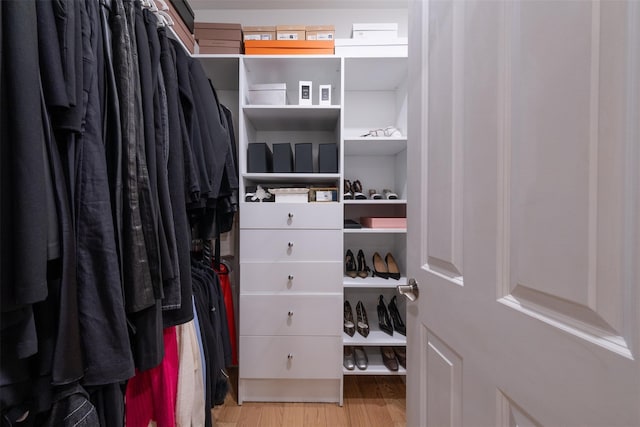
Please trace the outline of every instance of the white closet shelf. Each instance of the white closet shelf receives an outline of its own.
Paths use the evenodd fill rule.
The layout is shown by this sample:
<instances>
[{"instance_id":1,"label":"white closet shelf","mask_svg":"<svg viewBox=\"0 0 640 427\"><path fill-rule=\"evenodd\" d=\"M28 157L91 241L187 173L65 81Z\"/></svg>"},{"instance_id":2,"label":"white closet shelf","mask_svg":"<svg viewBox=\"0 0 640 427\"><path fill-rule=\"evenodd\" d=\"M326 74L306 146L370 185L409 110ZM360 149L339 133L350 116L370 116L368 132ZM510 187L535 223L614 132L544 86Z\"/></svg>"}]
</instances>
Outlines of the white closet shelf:
<instances>
[{"instance_id":1,"label":"white closet shelf","mask_svg":"<svg viewBox=\"0 0 640 427\"><path fill-rule=\"evenodd\" d=\"M365 347L365 353L367 354L368 364L367 369L361 370L356 367L354 370L348 370L343 367L343 374L348 375L406 375L406 369L399 366L399 371L390 371L383 363L382 356L378 348L369 348Z\"/></svg>"},{"instance_id":2,"label":"white closet shelf","mask_svg":"<svg viewBox=\"0 0 640 427\"><path fill-rule=\"evenodd\" d=\"M364 227L360 229L354 229L346 228L343 230L345 234L406 234L407 231L406 228L366 228Z\"/></svg>"},{"instance_id":3,"label":"white closet shelf","mask_svg":"<svg viewBox=\"0 0 640 427\"><path fill-rule=\"evenodd\" d=\"M367 9L371 8L371 0L190 0L190 5L194 10L221 9L258 9L267 10L290 9L356 9L358 8ZM375 7L381 9L390 9L405 8L407 6L396 0L376 0Z\"/></svg>"},{"instance_id":4,"label":"white closet shelf","mask_svg":"<svg viewBox=\"0 0 640 427\"><path fill-rule=\"evenodd\" d=\"M357 331L353 337L351 337L343 332L343 345L374 346L402 346L406 345L406 337L396 332L391 336L384 332L376 328L378 327L377 320L377 313L367 313L368 315L369 325L371 330L367 338L362 337Z\"/></svg>"},{"instance_id":5,"label":"white closet shelf","mask_svg":"<svg viewBox=\"0 0 640 427\"><path fill-rule=\"evenodd\" d=\"M252 181L255 183L322 183L326 182L330 183L340 178L340 174L312 173L244 173L242 175L245 180Z\"/></svg>"},{"instance_id":6,"label":"white closet shelf","mask_svg":"<svg viewBox=\"0 0 640 427\"><path fill-rule=\"evenodd\" d=\"M255 129L266 131L273 131L277 130L282 131L299 130L303 131L320 130L334 130L338 127L341 108L339 105L324 106L313 105L309 106L291 105L278 106L252 105L242 106L245 117L251 122Z\"/></svg>"},{"instance_id":7,"label":"white closet shelf","mask_svg":"<svg viewBox=\"0 0 640 427\"><path fill-rule=\"evenodd\" d=\"M385 279L377 277L357 278L353 278L346 276L343 279L343 286L346 288L360 288L364 289L377 288L388 288L393 289L398 286L407 284L407 278L403 276L399 280L389 279Z\"/></svg>"},{"instance_id":8,"label":"white closet shelf","mask_svg":"<svg viewBox=\"0 0 640 427\"><path fill-rule=\"evenodd\" d=\"M407 138L405 137L396 138L390 137L352 137L350 138L344 137L345 155L348 156L383 156L394 155L402 152L407 149Z\"/></svg>"},{"instance_id":9,"label":"white closet shelf","mask_svg":"<svg viewBox=\"0 0 640 427\"><path fill-rule=\"evenodd\" d=\"M400 199L390 200L386 199L376 200L369 199L363 200L357 200L345 199L343 204L354 205L403 205L407 203L407 199Z\"/></svg>"}]
</instances>

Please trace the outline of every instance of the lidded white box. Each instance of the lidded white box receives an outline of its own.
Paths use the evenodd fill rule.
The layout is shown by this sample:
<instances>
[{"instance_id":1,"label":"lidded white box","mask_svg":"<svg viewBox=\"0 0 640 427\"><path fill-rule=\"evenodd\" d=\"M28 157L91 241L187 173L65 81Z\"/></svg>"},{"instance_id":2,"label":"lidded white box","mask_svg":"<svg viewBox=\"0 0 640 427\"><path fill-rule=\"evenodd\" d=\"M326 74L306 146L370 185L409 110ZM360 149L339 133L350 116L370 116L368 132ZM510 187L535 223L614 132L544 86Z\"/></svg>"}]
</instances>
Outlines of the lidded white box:
<instances>
[{"instance_id":1,"label":"lidded white box","mask_svg":"<svg viewBox=\"0 0 640 427\"><path fill-rule=\"evenodd\" d=\"M354 23L352 26L352 38L356 39L383 38L398 38L398 23Z\"/></svg>"},{"instance_id":2,"label":"lidded white box","mask_svg":"<svg viewBox=\"0 0 640 427\"><path fill-rule=\"evenodd\" d=\"M360 57L375 57L382 56L405 57L408 55L408 38L403 37L399 38L379 39L335 39L335 55L341 56Z\"/></svg>"},{"instance_id":3,"label":"lidded white box","mask_svg":"<svg viewBox=\"0 0 640 427\"><path fill-rule=\"evenodd\" d=\"M265 84L252 84L249 88L248 98L249 104L260 105L286 105L286 83L269 83Z\"/></svg>"}]
</instances>

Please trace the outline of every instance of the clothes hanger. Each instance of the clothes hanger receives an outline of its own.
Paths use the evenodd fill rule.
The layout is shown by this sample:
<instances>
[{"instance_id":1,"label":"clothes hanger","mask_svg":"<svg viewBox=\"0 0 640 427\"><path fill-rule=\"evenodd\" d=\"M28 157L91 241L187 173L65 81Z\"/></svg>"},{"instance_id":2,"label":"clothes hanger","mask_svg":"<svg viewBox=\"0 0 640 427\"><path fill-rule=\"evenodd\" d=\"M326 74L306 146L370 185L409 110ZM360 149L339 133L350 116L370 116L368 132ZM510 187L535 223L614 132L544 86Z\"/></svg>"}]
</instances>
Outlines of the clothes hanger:
<instances>
[{"instance_id":1,"label":"clothes hanger","mask_svg":"<svg viewBox=\"0 0 640 427\"><path fill-rule=\"evenodd\" d=\"M160 6L159 10L164 11L168 11L169 9L169 8L165 0L148 0L151 1L155 1L159 3L160 3L161 7ZM156 6L157 8L157 5Z\"/></svg>"},{"instance_id":2,"label":"clothes hanger","mask_svg":"<svg viewBox=\"0 0 640 427\"><path fill-rule=\"evenodd\" d=\"M159 10L154 12L155 13L159 19L159 25L164 26L173 26L174 22L170 15L165 11Z\"/></svg>"}]
</instances>

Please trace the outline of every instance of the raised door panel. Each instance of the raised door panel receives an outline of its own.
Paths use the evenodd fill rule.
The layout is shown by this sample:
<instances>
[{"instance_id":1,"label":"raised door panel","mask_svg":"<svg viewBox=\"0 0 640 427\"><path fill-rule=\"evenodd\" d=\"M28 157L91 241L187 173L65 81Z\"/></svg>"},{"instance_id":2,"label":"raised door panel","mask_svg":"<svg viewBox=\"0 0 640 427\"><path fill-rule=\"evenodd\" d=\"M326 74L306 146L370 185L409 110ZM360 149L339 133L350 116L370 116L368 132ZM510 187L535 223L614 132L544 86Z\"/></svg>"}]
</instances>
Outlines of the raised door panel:
<instances>
[{"instance_id":1,"label":"raised door panel","mask_svg":"<svg viewBox=\"0 0 640 427\"><path fill-rule=\"evenodd\" d=\"M463 208L462 203L463 157L461 156L463 139L462 126L464 117L463 104L463 87L462 78L464 70L462 55L464 51L463 40L464 27L461 20L463 7L462 2L434 2L430 7L430 13L437 19L447 15L452 16L452 24L431 29L437 36L438 43L431 45L430 57L434 64L439 64L431 68L428 79L430 91L428 111L430 123L438 124L428 127L428 138L430 142L426 154L427 167L425 171L429 201L427 208L427 240L428 266L433 271L460 282L463 274L462 243L462 226Z\"/></svg>"},{"instance_id":2,"label":"raised door panel","mask_svg":"<svg viewBox=\"0 0 640 427\"><path fill-rule=\"evenodd\" d=\"M240 262L242 284L241 293L266 292L281 294L304 293L342 293L343 262L282 262L275 266L270 262Z\"/></svg>"},{"instance_id":3,"label":"raised door panel","mask_svg":"<svg viewBox=\"0 0 640 427\"><path fill-rule=\"evenodd\" d=\"M260 335L337 336L341 333L342 313L341 295L274 295L254 294L254 295L241 295L241 304L243 308L240 315L240 335Z\"/></svg>"},{"instance_id":4,"label":"raised door panel","mask_svg":"<svg viewBox=\"0 0 640 427\"><path fill-rule=\"evenodd\" d=\"M631 358L628 339L631 328L624 306L630 295L623 276L626 266L623 252L631 237L625 232L625 217L631 214L637 190L627 184L631 171L624 170L625 156L635 143L623 130L627 97L624 91L625 69L620 59L610 60L611 51L624 58L624 29L616 28L610 20L622 11L615 6L602 9L599 2L561 2L552 8L536 2L521 2L508 8L503 36L510 34L503 62L504 72L508 78L504 88L502 101L509 114L502 117L505 131L501 152L505 172L500 183L504 196L503 282L499 294L507 304L573 334ZM539 22L545 22L545 32L539 32ZM567 28L572 28L571 35L567 37Z\"/></svg>"}]
</instances>

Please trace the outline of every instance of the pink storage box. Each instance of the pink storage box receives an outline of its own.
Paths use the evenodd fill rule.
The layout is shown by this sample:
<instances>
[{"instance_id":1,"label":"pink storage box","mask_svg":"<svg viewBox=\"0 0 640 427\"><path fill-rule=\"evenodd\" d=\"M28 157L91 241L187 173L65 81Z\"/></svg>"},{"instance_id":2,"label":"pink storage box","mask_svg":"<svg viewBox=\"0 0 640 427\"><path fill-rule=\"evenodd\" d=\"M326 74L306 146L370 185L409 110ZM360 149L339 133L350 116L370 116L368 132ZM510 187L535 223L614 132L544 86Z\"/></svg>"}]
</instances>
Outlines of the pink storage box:
<instances>
[{"instance_id":1,"label":"pink storage box","mask_svg":"<svg viewBox=\"0 0 640 427\"><path fill-rule=\"evenodd\" d=\"M406 217L360 217L360 222L363 227L370 228L406 228L407 224Z\"/></svg>"}]
</instances>

